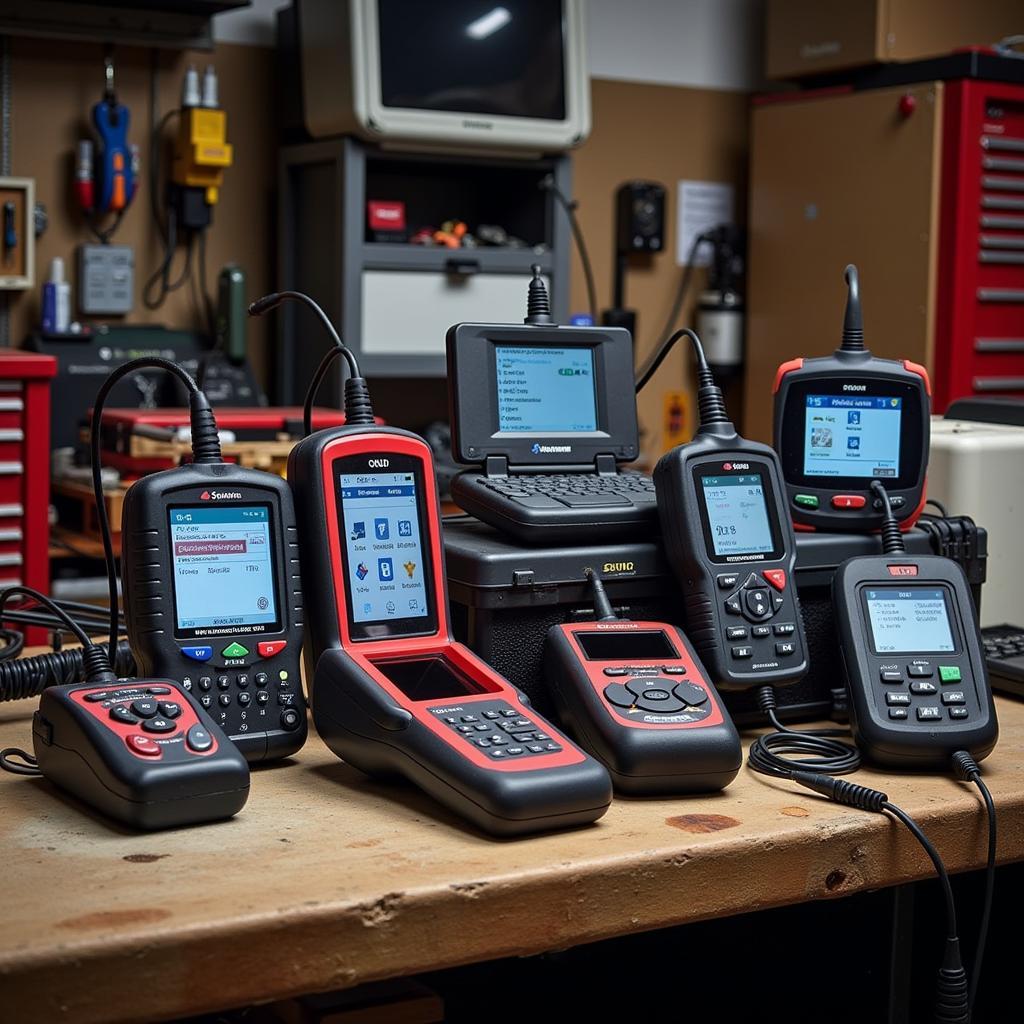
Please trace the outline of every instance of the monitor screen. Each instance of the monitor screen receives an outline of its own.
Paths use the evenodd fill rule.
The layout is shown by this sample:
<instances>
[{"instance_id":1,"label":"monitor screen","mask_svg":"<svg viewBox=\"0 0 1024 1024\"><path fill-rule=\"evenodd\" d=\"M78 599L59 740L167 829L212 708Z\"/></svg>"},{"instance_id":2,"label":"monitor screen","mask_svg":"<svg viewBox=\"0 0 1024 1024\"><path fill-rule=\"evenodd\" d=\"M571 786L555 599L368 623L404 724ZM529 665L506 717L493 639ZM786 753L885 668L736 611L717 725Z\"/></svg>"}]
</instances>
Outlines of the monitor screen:
<instances>
[{"instance_id":1,"label":"monitor screen","mask_svg":"<svg viewBox=\"0 0 1024 1024\"><path fill-rule=\"evenodd\" d=\"M350 618L355 623L393 622L428 618L429 612L426 571L420 521L417 478L412 471L399 472L341 473L339 479L350 604Z\"/></svg>"},{"instance_id":2,"label":"monitor screen","mask_svg":"<svg viewBox=\"0 0 1024 1024\"><path fill-rule=\"evenodd\" d=\"M556 0L505 0L500 6L485 0L447 0L443 3L426 3L421 0L378 0L381 101L385 107L515 117L561 121L566 117L563 4Z\"/></svg>"},{"instance_id":3,"label":"monitor screen","mask_svg":"<svg viewBox=\"0 0 1024 1024\"><path fill-rule=\"evenodd\" d=\"M763 480L759 472L735 475L700 476L708 522L708 526L715 556L751 555L773 552L775 545L770 521Z\"/></svg>"},{"instance_id":4,"label":"monitor screen","mask_svg":"<svg viewBox=\"0 0 1024 1024\"><path fill-rule=\"evenodd\" d=\"M898 397L830 395L807 394L805 401L805 417L803 471L805 476L859 477L866 478L896 478L899 474L901 422L903 399Z\"/></svg>"},{"instance_id":5,"label":"monitor screen","mask_svg":"<svg viewBox=\"0 0 1024 1024\"><path fill-rule=\"evenodd\" d=\"M575 632L575 636L588 660L619 660L629 661L637 659L678 659L678 654L664 631L629 631L611 630L606 632Z\"/></svg>"},{"instance_id":6,"label":"monitor screen","mask_svg":"<svg viewBox=\"0 0 1024 1024\"><path fill-rule=\"evenodd\" d=\"M950 623L948 606L943 588L910 588L886 587L865 590L865 595L874 646L875 654L902 653L948 653L956 650Z\"/></svg>"},{"instance_id":7,"label":"monitor screen","mask_svg":"<svg viewBox=\"0 0 1024 1024\"><path fill-rule=\"evenodd\" d=\"M594 349L590 347L530 347L497 344L495 348L498 431L547 434L558 433L593 432L598 431Z\"/></svg>"},{"instance_id":8,"label":"monitor screen","mask_svg":"<svg viewBox=\"0 0 1024 1024\"><path fill-rule=\"evenodd\" d=\"M175 635L180 638L278 631L280 627L276 589L270 508L265 505L201 506L171 506L168 511L175 617Z\"/></svg>"}]
</instances>

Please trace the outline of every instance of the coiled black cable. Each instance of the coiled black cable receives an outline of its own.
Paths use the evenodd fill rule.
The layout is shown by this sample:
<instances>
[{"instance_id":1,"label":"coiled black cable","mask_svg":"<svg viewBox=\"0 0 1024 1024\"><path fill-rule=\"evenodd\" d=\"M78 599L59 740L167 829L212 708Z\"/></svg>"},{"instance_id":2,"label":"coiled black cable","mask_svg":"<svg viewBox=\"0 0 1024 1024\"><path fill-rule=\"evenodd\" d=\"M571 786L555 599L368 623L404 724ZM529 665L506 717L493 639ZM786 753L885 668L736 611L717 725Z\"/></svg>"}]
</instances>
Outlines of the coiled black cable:
<instances>
[{"instance_id":1,"label":"coiled black cable","mask_svg":"<svg viewBox=\"0 0 1024 1024\"><path fill-rule=\"evenodd\" d=\"M851 744L842 742L834 737L850 735L845 729L793 730L788 728L777 718L775 693L771 686L761 686L757 693L758 705L776 731L759 736L751 745L747 763L752 770L777 778L791 779L795 771L808 770L833 775L847 774L858 769L861 763L860 752Z\"/></svg>"},{"instance_id":2,"label":"coiled black cable","mask_svg":"<svg viewBox=\"0 0 1024 1024\"><path fill-rule=\"evenodd\" d=\"M41 654L26 658L13 658L0 662L0 701L12 701L37 696L49 686L69 684L83 680L85 676L83 649L77 647ZM138 672L128 641L120 641L116 648L114 670L118 678L131 678Z\"/></svg>"}]
</instances>

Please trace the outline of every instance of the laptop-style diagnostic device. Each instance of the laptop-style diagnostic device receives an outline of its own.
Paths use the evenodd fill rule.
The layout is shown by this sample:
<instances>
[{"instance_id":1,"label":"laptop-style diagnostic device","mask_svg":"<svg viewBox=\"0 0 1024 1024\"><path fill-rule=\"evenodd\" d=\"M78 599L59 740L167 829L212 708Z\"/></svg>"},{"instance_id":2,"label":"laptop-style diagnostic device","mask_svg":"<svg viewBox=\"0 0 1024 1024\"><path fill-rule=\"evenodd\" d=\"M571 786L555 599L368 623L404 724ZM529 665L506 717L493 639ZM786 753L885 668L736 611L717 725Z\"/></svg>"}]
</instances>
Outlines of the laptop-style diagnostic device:
<instances>
[{"instance_id":1,"label":"laptop-style diagnostic device","mask_svg":"<svg viewBox=\"0 0 1024 1024\"><path fill-rule=\"evenodd\" d=\"M639 456L639 441L635 398L632 337L622 328L557 326L551 319L543 283L537 270L530 286L529 313L523 325L460 323L447 332L447 353L453 452L459 463L479 467L459 474L452 483L452 498L463 510L528 544L558 543L582 527L592 541L613 539L657 530L656 497L651 477L622 468Z\"/></svg>"}]
</instances>

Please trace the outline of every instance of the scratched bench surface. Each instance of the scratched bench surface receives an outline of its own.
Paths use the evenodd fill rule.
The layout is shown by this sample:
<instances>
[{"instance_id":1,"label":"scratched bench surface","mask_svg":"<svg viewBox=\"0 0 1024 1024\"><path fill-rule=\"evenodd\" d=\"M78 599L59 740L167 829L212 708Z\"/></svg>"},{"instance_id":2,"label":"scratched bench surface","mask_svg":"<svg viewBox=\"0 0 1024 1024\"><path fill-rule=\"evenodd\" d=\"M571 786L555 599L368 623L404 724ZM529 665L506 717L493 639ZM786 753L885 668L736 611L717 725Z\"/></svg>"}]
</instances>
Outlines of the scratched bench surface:
<instances>
[{"instance_id":1,"label":"scratched bench surface","mask_svg":"<svg viewBox=\"0 0 1024 1024\"><path fill-rule=\"evenodd\" d=\"M64 799L46 782L0 773L0 908L0 1016L5 1020L119 1021L140 1014L166 1018L497 957L535 953L636 931L778 905L829 898L925 877L931 866L905 830L883 818L834 805L789 785L743 771L724 795L670 799L618 798L597 825L528 839L494 841L474 832L413 788L373 783L334 757L313 732L303 752L285 764L253 771L250 801L236 818L224 823L146 835L125 832ZM976 791L949 779L861 772L857 780L881 788L920 821L954 871L982 865L986 830ZM983 766L1000 811L1000 861L1024 859L1024 705L997 698L1002 741ZM0 705L0 747L30 744L31 701Z\"/></svg>"}]
</instances>

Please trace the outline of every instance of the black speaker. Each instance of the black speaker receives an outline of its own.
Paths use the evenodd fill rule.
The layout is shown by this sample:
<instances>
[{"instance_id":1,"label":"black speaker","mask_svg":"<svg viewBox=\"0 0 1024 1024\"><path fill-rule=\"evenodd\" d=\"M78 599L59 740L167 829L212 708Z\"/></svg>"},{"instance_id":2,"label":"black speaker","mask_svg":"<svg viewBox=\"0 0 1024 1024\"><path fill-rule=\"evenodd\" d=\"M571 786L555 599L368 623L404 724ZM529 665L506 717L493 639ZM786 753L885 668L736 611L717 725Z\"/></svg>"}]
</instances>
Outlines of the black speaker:
<instances>
[{"instance_id":1,"label":"black speaker","mask_svg":"<svg viewBox=\"0 0 1024 1024\"><path fill-rule=\"evenodd\" d=\"M616 193L617 231L616 245L619 253L642 252L661 252L664 242L665 188L656 182L632 181L621 184Z\"/></svg>"}]
</instances>

